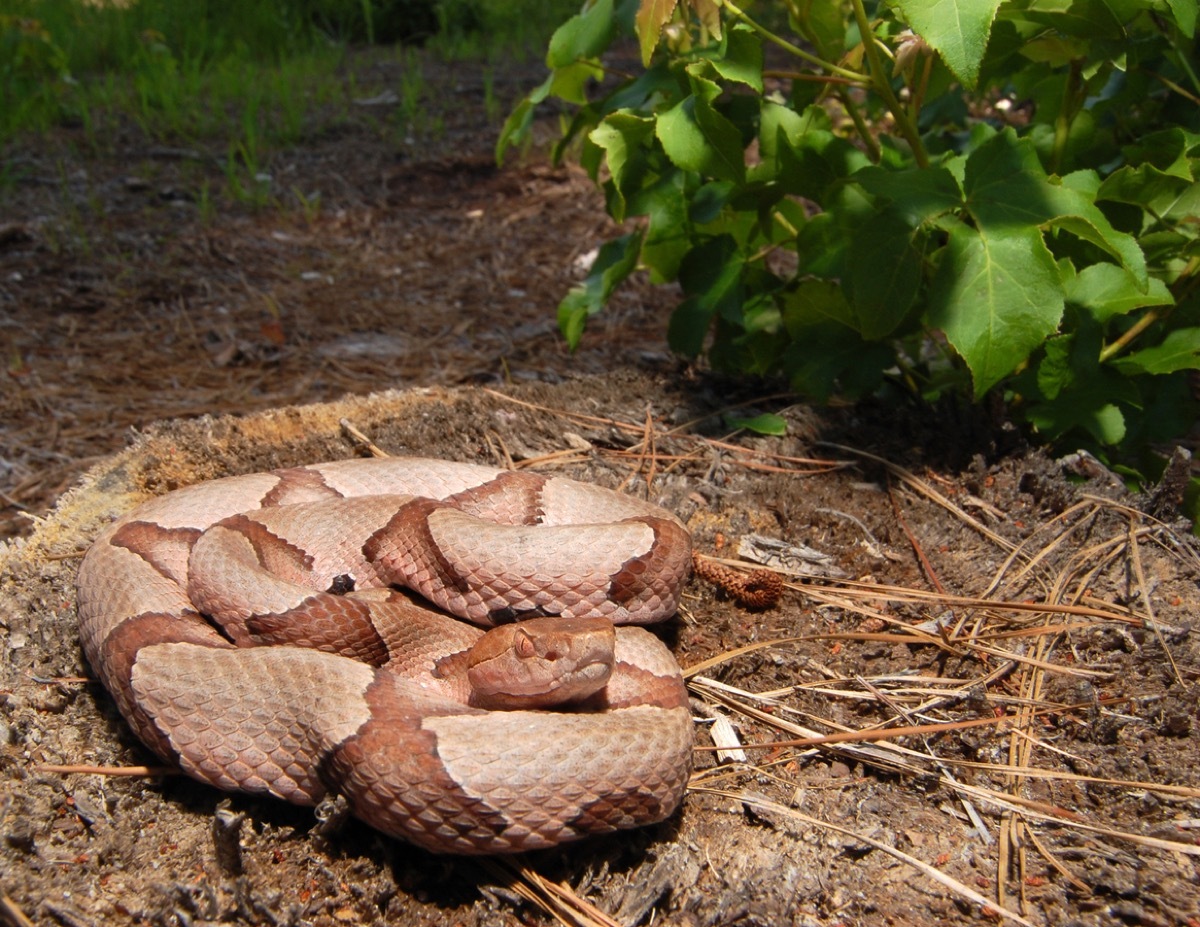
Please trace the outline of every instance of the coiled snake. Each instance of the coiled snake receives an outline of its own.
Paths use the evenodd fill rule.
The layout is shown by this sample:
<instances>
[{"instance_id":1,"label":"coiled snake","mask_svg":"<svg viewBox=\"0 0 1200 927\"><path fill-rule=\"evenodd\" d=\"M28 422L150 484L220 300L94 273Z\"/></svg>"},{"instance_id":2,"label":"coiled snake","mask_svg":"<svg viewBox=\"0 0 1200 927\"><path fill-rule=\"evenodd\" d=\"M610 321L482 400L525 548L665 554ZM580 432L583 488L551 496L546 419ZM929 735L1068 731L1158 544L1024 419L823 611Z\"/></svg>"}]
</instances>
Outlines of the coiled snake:
<instances>
[{"instance_id":1,"label":"coiled snake","mask_svg":"<svg viewBox=\"0 0 1200 927\"><path fill-rule=\"evenodd\" d=\"M204 482L152 500L111 525L86 553L78 578L81 639L88 659L141 741L195 778L223 789L274 795L307 806L338 792L364 822L435 852L471 854L517 852L662 820L678 807L691 768L692 726L679 668L654 635L636 626L672 616L690 563L690 537L676 518L658 507L587 483L438 460L393 458L336 462ZM417 596L480 626L501 626L490 634L428 608Z\"/></svg>"}]
</instances>

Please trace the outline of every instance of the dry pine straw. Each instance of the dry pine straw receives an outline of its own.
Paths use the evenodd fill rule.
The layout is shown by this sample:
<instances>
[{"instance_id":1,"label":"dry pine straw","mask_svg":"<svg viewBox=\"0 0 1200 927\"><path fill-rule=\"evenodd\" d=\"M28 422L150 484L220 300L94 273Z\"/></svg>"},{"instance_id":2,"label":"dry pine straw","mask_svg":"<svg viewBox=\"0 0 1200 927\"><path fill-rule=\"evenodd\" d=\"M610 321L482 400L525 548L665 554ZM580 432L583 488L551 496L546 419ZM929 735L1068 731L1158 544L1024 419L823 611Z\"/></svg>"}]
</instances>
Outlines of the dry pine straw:
<instances>
[{"instance_id":1,"label":"dry pine straw","mask_svg":"<svg viewBox=\"0 0 1200 927\"><path fill-rule=\"evenodd\" d=\"M520 463L527 467L554 465L578 455L598 453L624 462L650 484L657 473L701 460L717 448L738 466L781 473L810 474L846 466L847 458L864 457L884 466L898 481L938 505L1007 555L981 597L946 594L911 532L908 536L936 591L845 581L813 581L754 564L697 556L698 571L751 609L772 606L776 587L865 619L867 630L764 641L721 654L684 670L691 690L713 720L714 742L696 749L716 753L723 763L696 771L689 787L848 836L886 853L995 917L1023 924L1032 851L1076 888L1089 887L1039 839L1036 824L1048 823L1153 850L1199 857L1200 846L1137 834L1023 796L1024 786L1033 779L1075 781L1196 799L1200 790L1163 783L1109 779L1037 767L1035 753L1058 750L1038 736L1041 719L1090 710L1119 711L1125 699L1062 705L1042 698L1043 688L1050 673L1095 680L1108 674L1074 663L1068 641L1102 627L1149 628L1170 653L1154 614L1141 565L1141 546L1152 543L1198 570L1196 549L1160 522L1119 503L1088 495L1017 545L1003 538L909 470L855 448L836 446L843 459L821 460L781 456L685 434L692 423L657 432L650 421L640 425L538 407L572 421L605 425L642 438L622 452L580 447ZM798 789L788 772L822 748L886 772L935 780L956 795L981 840L1000 843L996 897L990 898L896 848L764 798L751 784L766 777ZM748 654L813 639L886 642L976 656L981 673L974 678L938 679L889 676L848 681L833 679L768 692L750 692L718 682L705 673ZM826 719L818 731L811 716L790 699L814 689L828 697L876 701L888 718L864 729L850 729ZM1008 742L1008 762L1001 764L976 763L936 754L937 735L971 727L988 727ZM517 867L540 905L564 924L612 924L562 885L550 893L533 872ZM1054 574L1045 568L1054 551L1093 534L1099 513L1114 510L1128 527L1116 535L1081 548ZM1129 606L1094 601L1088 592L1104 570L1130 571L1138 586ZM881 602L916 604L941 618L914 626L879 610ZM1004 678L1017 697L988 694L988 704L1005 706L1001 713L979 719L971 696ZM954 773L966 769L990 774L1000 788L965 784ZM764 732L751 743L738 736L737 727ZM750 582L771 591L740 600ZM764 582L764 573L781 574Z\"/></svg>"},{"instance_id":2,"label":"dry pine straw","mask_svg":"<svg viewBox=\"0 0 1200 927\"><path fill-rule=\"evenodd\" d=\"M911 867L914 879L928 879L994 917L1027 926L1025 890L1034 854L1079 889L1089 886L1039 838L1037 825L1046 823L1159 852L1200 857L1197 845L1123 831L1097 819L1024 797L1024 786L1034 779L1073 781L1197 800L1200 790L1162 783L1096 777L1038 767L1037 755L1060 751L1039 736L1041 720L1088 710L1118 712L1126 698L1065 705L1042 697L1049 674L1099 680L1106 673L1061 658L1071 639L1100 628L1150 628L1169 653L1151 606L1141 563L1142 546L1151 544L1199 570L1196 551L1163 524L1134 509L1087 495L1017 545L997 535L926 482L898 465L850 447L836 447L842 458L825 460L774 455L726 440L716 441L687 434L691 423L660 431L649 418L639 424L551 409L488 390L495 398L590 426L602 425L641 439L625 450L601 449L571 435L563 451L511 464L523 468L556 467L575 459L599 454L650 484L662 472L701 463L716 451L734 465L784 474L828 472L861 455L885 466L899 482L940 506L1002 551L1006 557L980 597L946 594L912 534L907 535L935 590L805 578L755 564L698 556L699 575L715 580L737 599L750 577L770 591L749 605L769 609L783 591L863 619L859 630L764 641L722 653L684 670L699 711L711 721L712 742L696 748L721 760L694 772L690 791L726 797L753 809L853 838ZM868 767L936 782L956 795L979 840L999 843L997 891L991 898L893 846L763 797L753 784L768 780L798 789L793 772L818 751L831 752ZM751 691L722 683L707 674L758 650L783 649L802 640L876 641L975 656L981 673L973 678L936 678L889 675L842 680L835 676L774 691ZM546 879L518 859L497 859L486 863L499 882L562 924L613 927L617 922L566 886ZM1007 741L1007 763L990 764L937 754L938 734L984 726ZM813 691L829 699L876 702L886 719L857 729L812 716L797 699ZM1100 572L1127 571L1138 587L1128 606L1093 600L1089 592ZM915 626L880 610L880 603L916 605L938 617ZM1078 542L1085 532L1091 540L1053 573L1046 568L1056 550ZM1095 541L1099 514L1117 513L1126 529ZM9 898L1 898L0 917L14 926L28 923ZM961 782L956 772L988 773L996 788ZM342 425L370 454L384 454L347 421ZM981 718L972 693L984 692L996 713ZM138 768L123 772L142 775L163 772ZM1001 679L1008 683L1004 690L987 691ZM508 456L495 436L497 454Z\"/></svg>"},{"instance_id":3,"label":"dry pine straw","mask_svg":"<svg viewBox=\"0 0 1200 927\"><path fill-rule=\"evenodd\" d=\"M971 598L873 584L789 582L784 586L811 599L858 615L888 630L821 635L825 639L884 641L979 655L979 666L995 666L991 672L971 679L927 680L858 678L859 687L847 690L832 682L761 694L737 690L703 675L708 669L753 650L784 646L801 638L765 642L714 658L687 670L693 693L775 733L773 741L754 743L752 751L771 750L769 762L745 762L702 770L694 776L691 788L741 799L749 806L763 807L765 799L724 785L755 776L772 776L817 748L832 748L869 766L915 776L935 776L939 784L956 793L982 839L990 843L993 833L976 809L977 803L999 812L999 860L997 898L987 899L922 862L859 834L856 838L889 853L968 900L1017 923L1029 923L1012 909L1013 895L1024 910L1030 847L1064 878L1086 891L1088 886L1049 851L1032 825L1045 821L1160 851L1200 857L1200 846L1125 832L1064 809L1022 798L1023 785L1036 778L1078 781L1196 799L1200 790L1161 783L1110 779L1036 768L1033 764L1034 749L1058 750L1038 737L1038 721L1048 716L1091 710L1097 702L1067 705L1044 701L1040 695L1049 673L1095 679L1108 674L1058 661L1058 652L1068 637L1113 624L1152 629L1170 654L1153 614L1089 601L1086 592L1100 569L1133 567L1141 593L1133 601L1149 603L1138 546L1155 542L1184 557L1195 557L1162 523L1142 524L1142 513L1116 505L1129 519L1129 532L1078 551L1065 570L1049 578L1034 575L1049 549L1065 541L1110 501L1090 497L1062 514L1047 529L1042 549L1015 548L990 584L987 597ZM793 712L787 696L804 689L817 689L827 696L877 700L891 715L889 720L861 730L839 729L832 735L786 719ZM930 745L936 735L975 726L989 726L1009 741L1007 764L972 763L938 756ZM969 704L968 695L1008 675L1020 693L1007 711L995 717L954 720L952 708ZM872 607L881 602L922 604L932 613L948 614L951 619L913 628ZM964 784L953 775L956 767L984 771L1008 785L1000 790ZM1031 579L1044 587L1044 599L1010 601L1007 590L1024 590ZM820 828L841 829L766 801L770 809ZM1098 700L1104 711L1117 711L1127 699ZM922 749L910 749L892 741L918 736ZM710 748L729 756L728 744ZM949 508L969 522L970 518L948 503Z\"/></svg>"}]
</instances>

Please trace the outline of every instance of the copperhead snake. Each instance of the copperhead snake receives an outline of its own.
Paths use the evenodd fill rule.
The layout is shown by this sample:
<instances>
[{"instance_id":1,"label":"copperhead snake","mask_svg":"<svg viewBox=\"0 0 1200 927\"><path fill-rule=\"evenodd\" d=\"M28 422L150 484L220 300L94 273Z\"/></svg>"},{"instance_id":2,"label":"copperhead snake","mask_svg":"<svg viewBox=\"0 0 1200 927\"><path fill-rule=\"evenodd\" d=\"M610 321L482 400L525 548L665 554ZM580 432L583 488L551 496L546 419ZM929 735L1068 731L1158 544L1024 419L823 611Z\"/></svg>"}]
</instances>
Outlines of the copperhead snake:
<instances>
[{"instance_id":1,"label":"copperhead snake","mask_svg":"<svg viewBox=\"0 0 1200 927\"><path fill-rule=\"evenodd\" d=\"M343 461L214 480L151 499L107 528L85 555L77 580L80 635L87 658L139 739L190 776L223 789L272 795L306 806L341 793L354 814L375 828L435 852L469 854L518 852L663 820L679 806L691 767L692 724L679 668L662 642L638 626L674 615L690 562L690 537L678 519L657 506L585 483L440 460L394 458ZM525 707L528 693L542 690L541 667L557 659L577 661L568 676L591 689L565 690L576 710ZM516 682L492 672L493 666L516 660ZM418 596L475 626L430 609Z\"/></svg>"}]
</instances>

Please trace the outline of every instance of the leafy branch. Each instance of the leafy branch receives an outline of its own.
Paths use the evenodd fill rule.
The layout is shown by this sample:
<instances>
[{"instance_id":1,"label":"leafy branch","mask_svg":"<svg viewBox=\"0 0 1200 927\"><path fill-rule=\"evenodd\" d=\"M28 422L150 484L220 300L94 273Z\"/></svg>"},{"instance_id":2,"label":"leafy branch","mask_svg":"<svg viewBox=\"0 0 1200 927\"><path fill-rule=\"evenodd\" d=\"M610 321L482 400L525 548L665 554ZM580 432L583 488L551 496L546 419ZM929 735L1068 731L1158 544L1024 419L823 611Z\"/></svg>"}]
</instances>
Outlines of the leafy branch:
<instances>
[{"instance_id":1,"label":"leafy branch","mask_svg":"<svg viewBox=\"0 0 1200 927\"><path fill-rule=\"evenodd\" d=\"M882 60L878 44L864 8L862 0L851 0L854 17L860 33L869 67L872 88L883 100L896 123L901 133L908 142L916 163L923 168L929 167L929 159L915 126L893 91L887 72Z\"/></svg>"},{"instance_id":2,"label":"leafy branch","mask_svg":"<svg viewBox=\"0 0 1200 927\"><path fill-rule=\"evenodd\" d=\"M996 391L1035 432L1074 445L1131 450L1184 433L1196 416L1187 375L1200 367L1200 182L1200 113L1194 65L1197 7L1189 0L1078 0L1066 6L1015 0L786 0L757 3L753 17L731 0L594 0L556 32L547 60L551 75L513 111L497 151L522 141L537 105L556 96L574 111L557 153L573 151L605 193L608 212L628 229L601 249L589 277L559 305L559 323L572 347L621 282L638 269L683 289L667 333L674 350L726 370L785 377L794 389L819 398L897 389L931 399L950 391L975 397ZM623 38L637 39L644 70L606 82L605 52Z\"/></svg>"}]
</instances>

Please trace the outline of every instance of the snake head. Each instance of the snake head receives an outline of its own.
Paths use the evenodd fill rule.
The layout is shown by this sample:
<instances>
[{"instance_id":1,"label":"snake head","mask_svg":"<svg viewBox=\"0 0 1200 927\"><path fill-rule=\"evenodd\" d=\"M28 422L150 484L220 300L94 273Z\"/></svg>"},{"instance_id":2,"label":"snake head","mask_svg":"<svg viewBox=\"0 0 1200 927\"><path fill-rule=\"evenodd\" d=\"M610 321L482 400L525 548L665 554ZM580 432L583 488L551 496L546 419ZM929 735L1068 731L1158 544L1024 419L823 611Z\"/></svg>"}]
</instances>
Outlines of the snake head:
<instances>
[{"instance_id":1,"label":"snake head","mask_svg":"<svg viewBox=\"0 0 1200 927\"><path fill-rule=\"evenodd\" d=\"M607 618L574 618L544 617L501 626L486 633L469 651L467 674L471 689L470 705L490 709L545 709L578 702L600 691L608 682L614 665L615 629Z\"/></svg>"}]
</instances>

